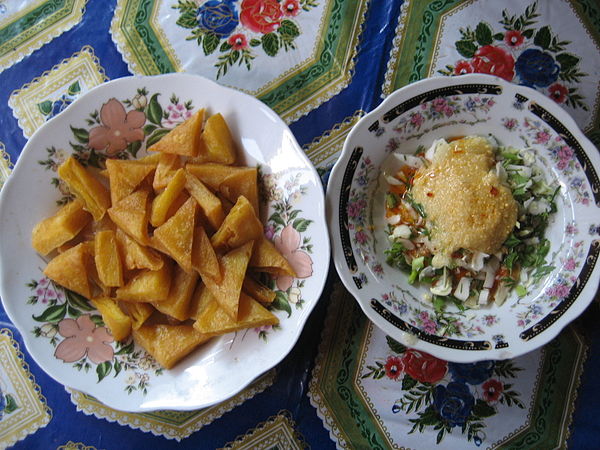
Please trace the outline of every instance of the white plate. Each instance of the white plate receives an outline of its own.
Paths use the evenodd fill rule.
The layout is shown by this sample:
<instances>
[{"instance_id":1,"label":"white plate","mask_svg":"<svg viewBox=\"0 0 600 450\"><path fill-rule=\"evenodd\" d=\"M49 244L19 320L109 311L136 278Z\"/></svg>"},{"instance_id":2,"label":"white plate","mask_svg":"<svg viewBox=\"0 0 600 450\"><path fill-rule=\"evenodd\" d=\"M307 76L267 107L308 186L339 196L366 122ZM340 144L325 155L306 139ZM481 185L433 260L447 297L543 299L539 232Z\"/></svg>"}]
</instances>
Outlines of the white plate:
<instances>
[{"instance_id":1,"label":"white plate","mask_svg":"<svg viewBox=\"0 0 600 450\"><path fill-rule=\"evenodd\" d=\"M258 376L281 361L295 344L310 313L318 300L326 278L329 261L329 244L324 215L324 193L319 177L288 128L273 111L255 98L193 75L171 74L152 77L131 77L114 80L91 90L38 130L27 143L0 196L0 221L3 225L0 246L1 295L5 310L20 332L31 355L46 372L60 383L92 395L110 407L126 411L145 411L161 409L188 410L205 407L222 401L237 393ZM57 210L56 201L62 198L61 190L52 184L56 167L71 152L91 162L99 152L89 150L107 135L116 147L123 142L128 146L121 155L127 157L138 148L139 131L124 131L130 141L120 141L106 134L123 126L125 119L133 128L143 124L144 142L160 135L162 129L172 127L190 112L203 107L210 113L221 112L227 120L235 139L244 153L244 164L261 166L261 178L267 200L263 213L267 236L280 241L290 258L302 265L298 279L279 280L275 312L280 319L280 328L260 330L251 329L211 340L171 370L162 370L139 347L100 343L93 347L85 347L85 333L105 334L103 328L90 322L97 314L87 303L52 286L41 274L46 262L30 248L31 227ZM64 349L86 353L80 360L66 363L54 354L62 344L57 356L65 355ZM79 340L63 336L58 332L60 322L78 329ZM93 131L90 144L90 129L109 124L111 130ZM144 114L132 113L136 108Z\"/></svg>"},{"instance_id":2,"label":"white plate","mask_svg":"<svg viewBox=\"0 0 600 450\"><path fill-rule=\"evenodd\" d=\"M597 260L600 249L600 184L598 177L600 158L597 150L577 127L574 121L553 101L531 89L508 83L496 77L474 74L460 77L427 79L407 86L393 93L373 111L360 120L348 135L342 153L331 174L327 192L327 211L335 266L346 287L355 297L368 318L389 335L407 346L419 349L444 359L457 362L512 358L532 350L548 342L587 307L598 289L600 270ZM550 256L555 269L534 291L520 300L514 293L501 308L493 305L460 313L453 304L442 314L437 314L431 306L422 301L426 288L408 285L405 275L385 263L384 251L388 247L383 214L384 195L375 195L380 166L392 150L412 154L420 144L429 147L436 138L491 133L504 145L533 148L548 179L557 181L561 186L558 208L547 231L551 246Z\"/></svg>"}]
</instances>

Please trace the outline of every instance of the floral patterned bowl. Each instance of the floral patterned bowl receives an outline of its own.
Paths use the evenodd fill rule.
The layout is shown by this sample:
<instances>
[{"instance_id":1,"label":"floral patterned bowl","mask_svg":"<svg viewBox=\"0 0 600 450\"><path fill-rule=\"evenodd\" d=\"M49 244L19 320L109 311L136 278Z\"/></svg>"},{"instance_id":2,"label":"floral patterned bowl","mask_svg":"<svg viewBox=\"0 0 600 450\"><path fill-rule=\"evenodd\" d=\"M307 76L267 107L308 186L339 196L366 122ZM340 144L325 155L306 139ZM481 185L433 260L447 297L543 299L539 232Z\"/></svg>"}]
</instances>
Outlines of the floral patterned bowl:
<instances>
[{"instance_id":1,"label":"floral patterned bowl","mask_svg":"<svg viewBox=\"0 0 600 450\"><path fill-rule=\"evenodd\" d=\"M592 300L599 284L600 266L597 261L600 250L600 158L597 150L577 127L574 121L555 103L532 89L508 83L502 79L487 75L473 74L450 78L431 78L412 84L393 93L355 126L346 139L342 155L331 173L327 193L328 220L335 266L346 287L354 296L367 316L386 333L401 343L447 360L458 362L511 358L532 350L550 341L566 325L580 314ZM426 289L409 285L403 273L386 264L384 251L388 247L384 219L384 194L376 195L380 165L393 150L413 153L421 144L427 149L436 138L474 134L493 135L504 145L534 149L538 165L542 167L547 178L556 180L561 187L557 202L558 209L546 232L551 244L551 263L555 268L534 291L522 298L513 295L501 306L492 305L462 312L450 304L442 313L421 300Z\"/></svg>"},{"instance_id":2,"label":"floral patterned bowl","mask_svg":"<svg viewBox=\"0 0 600 450\"><path fill-rule=\"evenodd\" d=\"M161 409L190 410L208 406L229 398L284 358L294 345L323 288L329 262L329 243L324 216L324 193L319 177L288 128L274 112L254 98L194 75L171 74L152 77L128 77L106 83L86 93L39 129L26 145L0 196L0 219L3 224L0 246L1 294L4 308L21 333L27 348L38 364L58 382L92 395L112 408L128 411L145 411ZM153 359L132 342L114 342L98 314L87 300L61 288L43 276L44 260L31 249L30 238L33 225L53 213L67 195L56 175L57 166L72 152L89 166L102 167L106 157L133 158L144 153L146 146L157 140L198 108L206 107L209 113L221 112L226 118L243 154L243 163L260 166L265 233L288 258L298 274L298 279L280 277L271 281L278 296L271 307L280 319L279 327L247 330L211 340L171 370L162 370Z\"/></svg>"}]
</instances>

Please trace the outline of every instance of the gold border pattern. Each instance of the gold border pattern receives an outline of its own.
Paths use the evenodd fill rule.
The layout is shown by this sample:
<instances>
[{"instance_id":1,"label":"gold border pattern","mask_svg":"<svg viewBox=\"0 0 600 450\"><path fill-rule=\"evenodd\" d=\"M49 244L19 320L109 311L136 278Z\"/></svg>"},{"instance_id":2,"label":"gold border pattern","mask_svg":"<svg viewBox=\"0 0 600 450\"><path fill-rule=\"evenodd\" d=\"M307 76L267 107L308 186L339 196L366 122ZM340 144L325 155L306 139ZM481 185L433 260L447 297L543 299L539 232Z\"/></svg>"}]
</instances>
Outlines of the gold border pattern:
<instances>
[{"instance_id":1,"label":"gold border pattern","mask_svg":"<svg viewBox=\"0 0 600 450\"><path fill-rule=\"evenodd\" d=\"M400 54L400 49L401 49L408 18L408 13L410 6L411 0L405 0L401 6L400 14L388 60L387 66L384 78L384 82L381 95L383 99L394 91L395 75L399 62Z\"/></svg>"},{"instance_id":2,"label":"gold border pattern","mask_svg":"<svg viewBox=\"0 0 600 450\"><path fill-rule=\"evenodd\" d=\"M12 66L43 46L70 29L76 25L82 20L87 2L87 0L75 0L71 13L53 22L51 18L47 19L47 23L34 23L33 25L43 30L36 34L34 39L30 39L24 40L22 44L18 45L10 52L0 58L0 72ZM22 18L32 8L26 8L17 15L10 18L11 22L2 23L2 29ZM30 31L27 27L23 32ZM45 2L39 2L40 6Z\"/></svg>"},{"instance_id":3,"label":"gold border pattern","mask_svg":"<svg viewBox=\"0 0 600 450\"><path fill-rule=\"evenodd\" d=\"M291 414L288 410L284 410L262 423L245 435L226 445L223 449L234 450L258 450L281 449L297 450L308 448L303 436L297 431Z\"/></svg>"},{"instance_id":4,"label":"gold border pattern","mask_svg":"<svg viewBox=\"0 0 600 450\"><path fill-rule=\"evenodd\" d=\"M350 36L344 46L344 70L334 77L329 71L320 77L322 87L306 98L298 99L294 96L289 97L289 101L294 105L280 105L277 112L285 122L290 124L307 114L348 87L354 75L360 39L364 31L370 0L360 0L360 4L356 13L352 24ZM129 13L137 11L141 0L118 0L110 28L112 39L132 74L148 75L161 73L150 55L146 52L134 52L133 47L144 46L142 39L135 27L134 15ZM156 15L159 9L155 3L149 22L163 50L176 71L183 70L182 63L172 49L159 25ZM257 96L263 95L278 87L286 80L306 69L309 64L305 61L274 80L265 84L255 92L251 92L240 86L229 86L242 91ZM122 30L126 28L131 31L127 37ZM314 62L316 58L314 52L309 59Z\"/></svg>"},{"instance_id":5,"label":"gold border pattern","mask_svg":"<svg viewBox=\"0 0 600 450\"><path fill-rule=\"evenodd\" d=\"M55 101L67 92L69 86L78 80L82 93L108 80L104 70L94 52L93 46L85 45L82 49L32 80L10 94L8 103L12 110L13 114L22 130L25 137L29 137L48 119L39 111L38 104L46 100Z\"/></svg>"},{"instance_id":6,"label":"gold border pattern","mask_svg":"<svg viewBox=\"0 0 600 450\"><path fill-rule=\"evenodd\" d=\"M67 443L58 447L57 446L57 450L96 450L96 447L92 446L88 446L80 442L74 443L76 442L68 441Z\"/></svg>"},{"instance_id":7,"label":"gold border pattern","mask_svg":"<svg viewBox=\"0 0 600 450\"><path fill-rule=\"evenodd\" d=\"M276 369L272 369L261 376L247 388L233 397L223 402L213 406L193 411L159 411L143 413L128 413L109 408L91 396L70 388L65 388L71 395L71 400L76 406L77 410L87 415L92 415L110 422L116 422L121 425L136 429L169 439L181 441L252 397L263 391L274 382L276 375Z\"/></svg>"},{"instance_id":8,"label":"gold border pattern","mask_svg":"<svg viewBox=\"0 0 600 450\"><path fill-rule=\"evenodd\" d=\"M312 142L304 146L303 150L315 166L319 168L326 168L336 162L342 150L345 139L352 128L367 112L358 109L353 115L345 118L342 122L337 124L331 129L322 134L321 136L314 138Z\"/></svg>"},{"instance_id":9,"label":"gold border pattern","mask_svg":"<svg viewBox=\"0 0 600 450\"><path fill-rule=\"evenodd\" d=\"M0 425L0 448L5 448L13 445L48 424L52 417L52 411L48 406L39 386L31 373L18 344L14 339L11 331L4 327L0 332L0 379L2 390L2 395L10 394L14 402L13 409L9 414L5 409Z\"/></svg>"},{"instance_id":10,"label":"gold border pattern","mask_svg":"<svg viewBox=\"0 0 600 450\"><path fill-rule=\"evenodd\" d=\"M329 433L331 440L336 443L336 447L344 449L351 448L351 442L348 436L343 429L342 424L336 420L335 412L329 403L327 397L321 389L320 380L322 379L326 366L331 363L328 359L328 351L331 347L335 334L336 324L339 323L342 306L345 300L349 302L354 300L352 296L346 291L341 282L337 281L334 285L326 315L321 338L314 366L309 384L308 396L311 404L315 409L318 416L322 421L324 427ZM344 319L349 319L345 315Z\"/></svg>"},{"instance_id":11,"label":"gold border pattern","mask_svg":"<svg viewBox=\"0 0 600 450\"><path fill-rule=\"evenodd\" d=\"M0 141L0 190L8 178L12 171L13 165L11 161L10 156L6 151L5 144Z\"/></svg>"}]
</instances>

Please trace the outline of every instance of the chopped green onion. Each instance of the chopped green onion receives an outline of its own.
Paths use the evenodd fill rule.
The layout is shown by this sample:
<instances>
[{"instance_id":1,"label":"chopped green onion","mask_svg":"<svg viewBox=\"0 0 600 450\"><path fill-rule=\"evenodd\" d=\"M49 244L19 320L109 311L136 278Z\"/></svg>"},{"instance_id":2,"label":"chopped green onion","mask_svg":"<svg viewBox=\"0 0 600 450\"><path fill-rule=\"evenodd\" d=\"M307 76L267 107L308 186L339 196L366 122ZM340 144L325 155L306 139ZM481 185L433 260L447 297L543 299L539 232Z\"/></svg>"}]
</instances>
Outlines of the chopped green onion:
<instances>
[{"instance_id":1,"label":"chopped green onion","mask_svg":"<svg viewBox=\"0 0 600 450\"><path fill-rule=\"evenodd\" d=\"M408 282L410 284L414 284L418 276L418 275L423 268L424 266L424 259L426 259L422 256L412 260L411 267L411 273L409 277Z\"/></svg>"},{"instance_id":2,"label":"chopped green onion","mask_svg":"<svg viewBox=\"0 0 600 450\"><path fill-rule=\"evenodd\" d=\"M387 208L391 209L396 207L398 204L398 200L397 196L393 193L387 193L386 198L386 204Z\"/></svg>"},{"instance_id":3,"label":"chopped green onion","mask_svg":"<svg viewBox=\"0 0 600 450\"><path fill-rule=\"evenodd\" d=\"M525 287L521 285L518 285L515 287L515 291L519 297L524 297L527 293L527 291Z\"/></svg>"}]
</instances>

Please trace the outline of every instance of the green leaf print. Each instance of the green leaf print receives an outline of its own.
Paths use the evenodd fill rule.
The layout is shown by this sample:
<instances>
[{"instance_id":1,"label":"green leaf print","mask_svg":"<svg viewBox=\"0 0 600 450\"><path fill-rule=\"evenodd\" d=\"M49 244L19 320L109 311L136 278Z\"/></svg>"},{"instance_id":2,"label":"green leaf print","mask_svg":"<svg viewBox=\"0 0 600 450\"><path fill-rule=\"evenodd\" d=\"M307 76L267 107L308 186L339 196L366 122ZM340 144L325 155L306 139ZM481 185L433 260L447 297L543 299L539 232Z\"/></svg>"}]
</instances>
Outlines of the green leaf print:
<instances>
[{"instance_id":1,"label":"green leaf print","mask_svg":"<svg viewBox=\"0 0 600 450\"><path fill-rule=\"evenodd\" d=\"M277 291L275 300L272 302L271 307L276 310L286 311L289 318L292 313L291 306L289 302L285 293L281 291Z\"/></svg>"},{"instance_id":2,"label":"green leaf print","mask_svg":"<svg viewBox=\"0 0 600 450\"><path fill-rule=\"evenodd\" d=\"M39 322L45 322L54 323L58 322L64 318L67 312L67 304L60 305L56 305L48 307L43 313L38 316L33 315L32 318Z\"/></svg>"},{"instance_id":3,"label":"green leaf print","mask_svg":"<svg viewBox=\"0 0 600 450\"><path fill-rule=\"evenodd\" d=\"M112 365L110 361L106 361L97 365L96 370L96 372L98 376L98 382L99 382L103 379L110 373L112 369Z\"/></svg>"},{"instance_id":4,"label":"green leaf print","mask_svg":"<svg viewBox=\"0 0 600 450\"><path fill-rule=\"evenodd\" d=\"M43 114L41 115L47 116L51 114L53 106L53 102L49 100L47 100L37 104L38 110Z\"/></svg>"},{"instance_id":5,"label":"green leaf print","mask_svg":"<svg viewBox=\"0 0 600 450\"><path fill-rule=\"evenodd\" d=\"M168 134L170 130L168 129L158 129L150 136L146 143L147 147L149 147L159 141L164 135Z\"/></svg>"},{"instance_id":6,"label":"green leaf print","mask_svg":"<svg viewBox=\"0 0 600 450\"><path fill-rule=\"evenodd\" d=\"M417 383L417 380L416 380L408 375L405 375L402 380L402 390L410 391Z\"/></svg>"},{"instance_id":7,"label":"green leaf print","mask_svg":"<svg viewBox=\"0 0 600 450\"><path fill-rule=\"evenodd\" d=\"M579 58L569 53L561 53L556 56L556 59L560 65L563 72L573 68L579 63Z\"/></svg>"},{"instance_id":8,"label":"green leaf print","mask_svg":"<svg viewBox=\"0 0 600 450\"><path fill-rule=\"evenodd\" d=\"M77 140L78 141L83 144L87 144L89 141L89 132L86 130L82 128L75 128L71 125L70 127L74 135Z\"/></svg>"},{"instance_id":9,"label":"green leaf print","mask_svg":"<svg viewBox=\"0 0 600 450\"><path fill-rule=\"evenodd\" d=\"M5 413L9 414L13 412L17 409L20 408L11 394L6 394L5 399L6 405L4 411Z\"/></svg>"},{"instance_id":10,"label":"green leaf print","mask_svg":"<svg viewBox=\"0 0 600 450\"><path fill-rule=\"evenodd\" d=\"M391 350L399 354L405 353L407 349L406 347L388 336L386 336L387 343Z\"/></svg>"},{"instance_id":11,"label":"green leaf print","mask_svg":"<svg viewBox=\"0 0 600 450\"><path fill-rule=\"evenodd\" d=\"M477 26L475 31L477 42L482 46L488 45L492 44L493 40L493 34L492 30L489 25L481 21Z\"/></svg>"},{"instance_id":12,"label":"green leaf print","mask_svg":"<svg viewBox=\"0 0 600 450\"><path fill-rule=\"evenodd\" d=\"M472 58L477 50L478 47L470 40L458 40L455 44L457 50L460 55L466 58Z\"/></svg>"},{"instance_id":13,"label":"green leaf print","mask_svg":"<svg viewBox=\"0 0 600 450\"><path fill-rule=\"evenodd\" d=\"M202 44L205 55L211 54L219 47L220 39L215 33L210 32L205 35Z\"/></svg>"},{"instance_id":14,"label":"green leaf print","mask_svg":"<svg viewBox=\"0 0 600 450\"><path fill-rule=\"evenodd\" d=\"M263 35L261 40L263 49L267 55L272 57L276 55L279 51L280 45L279 37L274 33L268 33Z\"/></svg>"},{"instance_id":15,"label":"green leaf print","mask_svg":"<svg viewBox=\"0 0 600 450\"><path fill-rule=\"evenodd\" d=\"M497 413L495 409L484 401L478 398L473 408L473 414L479 418L485 418L493 416Z\"/></svg>"},{"instance_id":16,"label":"green leaf print","mask_svg":"<svg viewBox=\"0 0 600 450\"><path fill-rule=\"evenodd\" d=\"M278 30L279 34L283 37L290 40L295 38L300 35L300 31L297 25L293 22L289 20L283 20Z\"/></svg>"},{"instance_id":17,"label":"green leaf print","mask_svg":"<svg viewBox=\"0 0 600 450\"><path fill-rule=\"evenodd\" d=\"M546 50L549 48L551 41L551 34L549 26L544 26L539 29L535 35L534 40L534 44Z\"/></svg>"},{"instance_id":18,"label":"green leaf print","mask_svg":"<svg viewBox=\"0 0 600 450\"><path fill-rule=\"evenodd\" d=\"M180 16L176 22L176 24L184 28L192 29L196 27L198 24L196 17L195 11L185 10Z\"/></svg>"},{"instance_id":19,"label":"green leaf print","mask_svg":"<svg viewBox=\"0 0 600 450\"><path fill-rule=\"evenodd\" d=\"M158 98L159 94L154 94L151 98L148 105L147 116L149 121L155 124L160 126L162 118L163 112L162 108L159 102L158 103Z\"/></svg>"},{"instance_id":20,"label":"green leaf print","mask_svg":"<svg viewBox=\"0 0 600 450\"><path fill-rule=\"evenodd\" d=\"M69 96L74 96L80 93L81 92L81 88L79 82L80 81L76 81L70 85L67 92Z\"/></svg>"}]
</instances>

